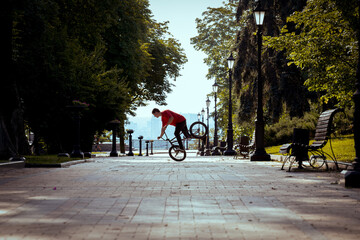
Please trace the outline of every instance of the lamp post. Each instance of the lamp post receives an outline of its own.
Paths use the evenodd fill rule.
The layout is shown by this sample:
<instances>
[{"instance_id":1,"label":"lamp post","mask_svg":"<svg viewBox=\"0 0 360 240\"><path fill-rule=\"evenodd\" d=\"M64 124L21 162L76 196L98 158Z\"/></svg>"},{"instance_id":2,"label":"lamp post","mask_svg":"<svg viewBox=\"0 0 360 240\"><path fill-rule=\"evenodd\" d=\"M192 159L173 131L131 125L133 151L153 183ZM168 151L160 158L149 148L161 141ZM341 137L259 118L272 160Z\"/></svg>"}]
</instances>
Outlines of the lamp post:
<instances>
[{"instance_id":1,"label":"lamp post","mask_svg":"<svg viewBox=\"0 0 360 240\"><path fill-rule=\"evenodd\" d=\"M203 156L204 156L204 139L201 139L202 141L200 155ZM205 113L204 107L201 111L202 121L202 123L204 123L204 119ZM203 130L205 130L204 128Z\"/></svg>"},{"instance_id":2,"label":"lamp post","mask_svg":"<svg viewBox=\"0 0 360 240\"><path fill-rule=\"evenodd\" d=\"M219 86L216 81L215 82L212 86L213 88L213 92L215 93L214 100L215 104L215 108L214 127L215 127L214 134L214 148L215 146L213 153L212 151L212 155L221 155L218 148L217 149L218 144L217 127L217 95L218 88Z\"/></svg>"},{"instance_id":3,"label":"lamp post","mask_svg":"<svg viewBox=\"0 0 360 240\"><path fill-rule=\"evenodd\" d=\"M261 9L260 2L257 6L254 11L254 15L258 29L257 33L258 47L258 70L257 68L258 76L258 94L257 111L256 126L255 139L255 143L256 147L255 152L250 158L251 161L271 161L270 155L266 153L264 146L264 132L263 109L263 83L261 73L261 58L262 36L262 26L265 14L265 10Z\"/></svg>"},{"instance_id":4,"label":"lamp post","mask_svg":"<svg viewBox=\"0 0 360 240\"><path fill-rule=\"evenodd\" d=\"M207 115L207 126L208 132L206 138L206 147L205 156L210 156L211 154L209 139L210 138L209 121L209 107L211 102L208 97L206 101Z\"/></svg>"},{"instance_id":5,"label":"lamp post","mask_svg":"<svg viewBox=\"0 0 360 240\"><path fill-rule=\"evenodd\" d=\"M227 140L227 148L225 152L224 151L224 155L236 155L236 153L233 149L233 137L232 118L232 99L231 95L232 89L232 70L235 60L232 55L232 52L230 56L227 60L228 61L229 73L229 102L228 117L228 121Z\"/></svg>"},{"instance_id":6,"label":"lamp post","mask_svg":"<svg viewBox=\"0 0 360 240\"><path fill-rule=\"evenodd\" d=\"M353 170L345 172L345 187L351 187L360 188L360 51L358 51L358 62L356 76L357 79L355 87L355 92L353 96L355 107L353 124L354 126L354 132L355 152L355 158L353 164ZM360 28L358 27L357 31L358 49L360 49ZM358 26L360 26L360 15L358 21ZM358 8L360 5L360 0L358 0ZM360 7L359 11L360 13Z\"/></svg>"}]
</instances>

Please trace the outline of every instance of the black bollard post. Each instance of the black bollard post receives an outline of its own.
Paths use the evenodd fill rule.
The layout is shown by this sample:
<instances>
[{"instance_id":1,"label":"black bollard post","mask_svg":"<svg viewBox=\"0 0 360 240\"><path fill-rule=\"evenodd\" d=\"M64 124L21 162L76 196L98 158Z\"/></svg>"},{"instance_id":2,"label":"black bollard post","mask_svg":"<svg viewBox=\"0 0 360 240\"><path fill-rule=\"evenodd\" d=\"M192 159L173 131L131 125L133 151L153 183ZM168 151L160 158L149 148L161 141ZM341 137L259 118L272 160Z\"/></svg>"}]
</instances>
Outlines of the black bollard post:
<instances>
[{"instance_id":1,"label":"black bollard post","mask_svg":"<svg viewBox=\"0 0 360 240\"><path fill-rule=\"evenodd\" d=\"M139 155L137 156L143 156L142 153L142 142L143 136L140 136L138 137L139 141Z\"/></svg>"},{"instance_id":2,"label":"black bollard post","mask_svg":"<svg viewBox=\"0 0 360 240\"><path fill-rule=\"evenodd\" d=\"M148 152L149 148L149 142L151 141L147 140L145 141L146 145L146 156L149 156L149 150Z\"/></svg>"},{"instance_id":3,"label":"black bollard post","mask_svg":"<svg viewBox=\"0 0 360 240\"><path fill-rule=\"evenodd\" d=\"M119 155L116 149L116 141L117 129L117 125L121 122L117 120L112 120L114 121L108 122L111 124L112 128L112 151L110 153L110 157L118 157Z\"/></svg>"},{"instance_id":4,"label":"black bollard post","mask_svg":"<svg viewBox=\"0 0 360 240\"><path fill-rule=\"evenodd\" d=\"M127 130L127 132L129 135L129 153L126 155L130 156L134 156L133 152L132 151L132 135L131 135L134 131L132 129L128 129L130 130Z\"/></svg>"},{"instance_id":5,"label":"black bollard post","mask_svg":"<svg viewBox=\"0 0 360 240\"><path fill-rule=\"evenodd\" d=\"M151 146L151 150L150 155L151 155L155 154L153 152L153 144L154 140L150 140Z\"/></svg>"}]
</instances>

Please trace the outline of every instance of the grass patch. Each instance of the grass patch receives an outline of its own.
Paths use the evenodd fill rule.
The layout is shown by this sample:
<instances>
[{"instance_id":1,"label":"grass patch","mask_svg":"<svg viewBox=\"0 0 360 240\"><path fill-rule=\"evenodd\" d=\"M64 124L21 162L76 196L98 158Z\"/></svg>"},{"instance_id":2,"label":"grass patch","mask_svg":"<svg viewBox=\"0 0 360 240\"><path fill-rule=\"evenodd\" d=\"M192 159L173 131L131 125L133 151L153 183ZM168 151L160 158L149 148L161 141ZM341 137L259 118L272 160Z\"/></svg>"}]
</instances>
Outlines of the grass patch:
<instances>
[{"instance_id":1,"label":"grass patch","mask_svg":"<svg viewBox=\"0 0 360 240\"><path fill-rule=\"evenodd\" d=\"M354 135L345 135L332 139L331 141L332 147L337 160L337 161L348 162L353 162L355 156L354 139ZM267 146L266 151L268 154L281 155L279 152L281 145L268 147ZM330 145L330 141L324 146L324 151L329 154L332 155ZM312 142L311 140L310 143Z\"/></svg>"},{"instance_id":2,"label":"grass patch","mask_svg":"<svg viewBox=\"0 0 360 240\"><path fill-rule=\"evenodd\" d=\"M42 155L40 156L25 156L26 160L25 159L25 163L36 164L57 164L66 162L71 161L77 160L81 160L81 158L75 158L59 157L56 155Z\"/></svg>"}]
</instances>

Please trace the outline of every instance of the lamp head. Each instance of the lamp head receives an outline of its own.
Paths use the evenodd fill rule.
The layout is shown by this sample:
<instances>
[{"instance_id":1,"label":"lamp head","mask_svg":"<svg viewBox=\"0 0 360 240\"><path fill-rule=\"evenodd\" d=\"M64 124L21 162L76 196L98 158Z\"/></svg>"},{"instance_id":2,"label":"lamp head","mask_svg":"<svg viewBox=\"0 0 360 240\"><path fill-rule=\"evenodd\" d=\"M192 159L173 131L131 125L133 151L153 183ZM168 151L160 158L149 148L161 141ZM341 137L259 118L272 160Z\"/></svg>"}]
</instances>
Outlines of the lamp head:
<instances>
[{"instance_id":1,"label":"lamp head","mask_svg":"<svg viewBox=\"0 0 360 240\"><path fill-rule=\"evenodd\" d=\"M265 11L261 6L259 2L257 6L254 10L254 14L255 20L257 25L259 26L263 25L263 23L265 15Z\"/></svg>"},{"instance_id":2,"label":"lamp head","mask_svg":"<svg viewBox=\"0 0 360 240\"><path fill-rule=\"evenodd\" d=\"M209 107L210 105L210 101L208 97L206 101L206 106Z\"/></svg>"},{"instance_id":3,"label":"lamp head","mask_svg":"<svg viewBox=\"0 0 360 240\"><path fill-rule=\"evenodd\" d=\"M216 81L215 82L212 86L213 88L213 92L217 93L219 85L218 85Z\"/></svg>"},{"instance_id":4,"label":"lamp head","mask_svg":"<svg viewBox=\"0 0 360 240\"><path fill-rule=\"evenodd\" d=\"M229 69L232 69L234 64L235 60L233 57L232 52L231 54L227 59Z\"/></svg>"}]
</instances>

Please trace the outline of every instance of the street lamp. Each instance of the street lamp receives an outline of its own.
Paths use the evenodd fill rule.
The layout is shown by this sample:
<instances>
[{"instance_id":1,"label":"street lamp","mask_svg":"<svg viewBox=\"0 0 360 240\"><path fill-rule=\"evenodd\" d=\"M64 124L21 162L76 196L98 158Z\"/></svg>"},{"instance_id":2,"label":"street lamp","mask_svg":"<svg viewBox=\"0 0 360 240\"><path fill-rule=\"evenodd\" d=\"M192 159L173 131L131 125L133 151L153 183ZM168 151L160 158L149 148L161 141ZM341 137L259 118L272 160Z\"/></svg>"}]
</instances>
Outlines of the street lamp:
<instances>
[{"instance_id":1,"label":"street lamp","mask_svg":"<svg viewBox=\"0 0 360 240\"><path fill-rule=\"evenodd\" d=\"M261 73L261 58L262 36L262 26L265 14L265 10L261 8L260 1L254 11L254 16L256 21L256 25L258 26L257 38L258 42L258 70L257 68L258 76L258 91L257 114L256 123L255 142L256 148L254 154L250 158L251 161L271 161L270 155L266 153L264 146L264 132L263 109L263 83Z\"/></svg>"},{"instance_id":2,"label":"street lamp","mask_svg":"<svg viewBox=\"0 0 360 240\"><path fill-rule=\"evenodd\" d=\"M215 115L214 119L215 119L214 123L215 127L214 136L214 145L215 147L213 152L212 155L221 155L217 147L218 145L217 127L217 105L216 107L217 101L217 93L219 85L218 85L216 81L215 82L212 86L213 87L213 91L215 94L214 98L215 102Z\"/></svg>"},{"instance_id":3,"label":"street lamp","mask_svg":"<svg viewBox=\"0 0 360 240\"><path fill-rule=\"evenodd\" d=\"M210 136L208 135L210 134L209 127L209 107L211 102L210 101L208 97L206 101L207 115L207 126L208 132L207 130L206 145L206 149L205 156L210 156L211 154L209 139Z\"/></svg>"},{"instance_id":4,"label":"street lamp","mask_svg":"<svg viewBox=\"0 0 360 240\"><path fill-rule=\"evenodd\" d=\"M233 137L232 118L232 99L231 95L232 89L232 70L235 60L232 55L232 52L230 56L228 59L227 59L229 71L229 100L228 121L227 140L227 148L225 152L224 151L224 155L236 155L236 153L233 149Z\"/></svg>"},{"instance_id":5,"label":"street lamp","mask_svg":"<svg viewBox=\"0 0 360 240\"><path fill-rule=\"evenodd\" d=\"M355 158L353 164L353 170L345 173L345 187L353 187L360 188L360 51L358 51L358 60L357 71L356 75L357 81L355 87L355 92L353 96L355 107L353 124L354 128L355 155ZM360 29L358 26L357 32L358 48L360 50ZM360 21L360 16L359 14L358 25L359 26ZM360 0L358 0L358 8L360 5ZM360 12L360 7L359 9Z\"/></svg>"},{"instance_id":6,"label":"street lamp","mask_svg":"<svg viewBox=\"0 0 360 240\"><path fill-rule=\"evenodd\" d=\"M204 156L204 139L202 139L202 143L201 146L202 144L200 154L202 156ZM205 113L204 107L201 111L202 121L202 123L204 123L204 119ZM205 130L203 129L202 129L203 131Z\"/></svg>"}]
</instances>

